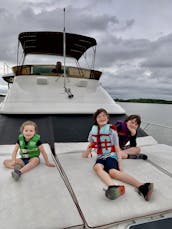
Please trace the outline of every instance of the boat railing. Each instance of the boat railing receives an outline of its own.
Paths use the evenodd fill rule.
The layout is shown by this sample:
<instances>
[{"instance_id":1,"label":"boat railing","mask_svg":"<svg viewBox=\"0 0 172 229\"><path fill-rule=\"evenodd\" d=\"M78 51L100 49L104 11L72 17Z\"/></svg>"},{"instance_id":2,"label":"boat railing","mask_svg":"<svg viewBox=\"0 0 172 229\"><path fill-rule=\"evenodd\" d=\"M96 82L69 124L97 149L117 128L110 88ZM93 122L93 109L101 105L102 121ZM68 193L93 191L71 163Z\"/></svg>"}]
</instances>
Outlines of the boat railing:
<instances>
[{"instance_id":1,"label":"boat railing","mask_svg":"<svg viewBox=\"0 0 172 229\"><path fill-rule=\"evenodd\" d=\"M170 126L168 126L164 125L151 122L146 121L142 121L141 127L147 134L152 136L156 139L158 143L163 144L172 145L172 138L171 140L172 132L172 127Z\"/></svg>"}]
</instances>

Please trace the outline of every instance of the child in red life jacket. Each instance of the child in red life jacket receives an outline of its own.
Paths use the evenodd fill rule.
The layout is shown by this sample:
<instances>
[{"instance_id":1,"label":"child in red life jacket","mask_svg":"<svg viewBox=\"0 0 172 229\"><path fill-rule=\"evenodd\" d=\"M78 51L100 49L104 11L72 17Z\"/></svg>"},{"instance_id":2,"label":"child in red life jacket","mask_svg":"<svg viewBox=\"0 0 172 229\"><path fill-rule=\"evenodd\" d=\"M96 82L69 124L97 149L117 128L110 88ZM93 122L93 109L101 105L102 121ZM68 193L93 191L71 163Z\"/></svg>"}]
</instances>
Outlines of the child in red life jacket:
<instances>
[{"instance_id":1,"label":"child in red life jacket","mask_svg":"<svg viewBox=\"0 0 172 229\"><path fill-rule=\"evenodd\" d=\"M131 115L124 121L117 121L115 124L115 125L117 129L119 140L119 145L121 149L121 154L122 158L127 159L125 158L132 159L140 159L147 160L147 155L139 153L141 152L140 147L137 147L136 144L137 131L140 126L141 122L141 119L139 115ZM128 142L130 142L130 144L126 146L127 141Z\"/></svg>"},{"instance_id":2,"label":"child in red life jacket","mask_svg":"<svg viewBox=\"0 0 172 229\"><path fill-rule=\"evenodd\" d=\"M22 125L20 129L21 133L19 136L18 140L12 153L12 159L8 159L4 161L5 168L6 167L15 170L12 172L12 176L16 181L20 178L22 174L36 167L40 162L39 156L41 152L42 154L46 165L50 167L55 167L54 163L49 162L48 157L44 148L40 140L40 136L36 133L37 127L36 123L35 123L31 121L27 121L22 124ZM20 154L21 158L16 158L17 154L17 153L20 148Z\"/></svg>"},{"instance_id":3,"label":"child in red life jacket","mask_svg":"<svg viewBox=\"0 0 172 229\"><path fill-rule=\"evenodd\" d=\"M94 166L94 170L99 177L108 187L105 193L106 197L110 199L115 199L124 194L125 192L125 187L122 185L115 185L113 179L119 180L125 183L127 183L137 188L139 194L143 196L145 200L149 201L153 190L153 183L143 183L137 180L133 177L124 172L122 168L122 161L117 132L114 126L109 124L109 115L105 109L98 109L94 115L94 124L89 134L88 140L90 143L87 148L87 150L81 155L84 157L88 157L93 148L97 154L97 158L96 162Z\"/></svg>"}]
</instances>

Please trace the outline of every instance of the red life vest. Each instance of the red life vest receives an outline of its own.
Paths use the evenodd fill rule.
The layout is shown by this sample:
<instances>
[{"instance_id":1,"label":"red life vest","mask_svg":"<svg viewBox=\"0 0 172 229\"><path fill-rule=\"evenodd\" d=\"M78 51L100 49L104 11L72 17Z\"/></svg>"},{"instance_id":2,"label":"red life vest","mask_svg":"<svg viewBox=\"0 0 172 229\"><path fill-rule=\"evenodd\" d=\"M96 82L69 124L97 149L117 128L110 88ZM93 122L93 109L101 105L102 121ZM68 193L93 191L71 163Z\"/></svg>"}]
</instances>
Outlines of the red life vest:
<instances>
[{"instance_id":1,"label":"red life vest","mask_svg":"<svg viewBox=\"0 0 172 229\"><path fill-rule=\"evenodd\" d=\"M98 126L94 125L91 130L91 134L93 141L90 147L95 149L95 150L98 155L105 154L109 154L113 152L117 152L115 151L115 147L112 143L110 135L110 129L112 129L116 131L116 127L112 125L108 124L107 124L100 128Z\"/></svg>"}]
</instances>

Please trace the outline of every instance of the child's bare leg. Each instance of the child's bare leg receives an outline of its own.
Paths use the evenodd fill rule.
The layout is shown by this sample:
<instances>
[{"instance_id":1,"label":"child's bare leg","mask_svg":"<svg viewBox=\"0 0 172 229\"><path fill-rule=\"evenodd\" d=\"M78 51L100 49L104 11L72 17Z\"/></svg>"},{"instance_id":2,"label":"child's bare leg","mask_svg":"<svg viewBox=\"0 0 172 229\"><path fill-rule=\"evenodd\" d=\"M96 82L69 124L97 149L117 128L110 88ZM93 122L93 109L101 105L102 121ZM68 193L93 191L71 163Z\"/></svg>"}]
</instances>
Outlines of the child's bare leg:
<instances>
[{"instance_id":1,"label":"child's bare leg","mask_svg":"<svg viewBox=\"0 0 172 229\"><path fill-rule=\"evenodd\" d=\"M140 147L133 147L123 150L121 150L121 155L123 159L129 158L128 157L128 155L135 155L139 154L141 150L140 151Z\"/></svg>"},{"instance_id":2,"label":"child's bare leg","mask_svg":"<svg viewBox=\"0 0 172 229\"><path fill-rule=\"evenodd\" d=\"M114 183L109 174L104 170L104 166L101 164L97 163L94 167L94 170L96 173L107 186L115 185L114 184Z\"/></svg>"},{"instance_id":3,"label":"child's bare leg","mask_svg":"<svg viewBox=\"0 0 172 229\"><path fill-rule=\"evenodd\" d=\"M107 191L106 189L105 192L105 196L109 199L113 200L119 197L125 193L125 187L122 185L115 185L113 180L111 178L109 174L104 170L104 166L101 164L97 163L94 167L94 169L96 173L101 179L108 187Z\"/></svg>"},{"instance_id":4,"label":"child's bare leg","mask_svg":"<svg viewBox=\"0 0 172 229\"><path fill-rule=\"evenodd\" d=\"M23 173L27 172L32 169L36 167L40 162L40 159L37 157L30 159L29 163L25 165L25 166L20 169L20 172Z\"/></svg>"},{"instance_id":5,"label":"child's bare leg","mask_svg":"<svg viewBox=\"0 0 172 229\"><path fill-rule=\"evenodd\" d=\"M126 173L115 169L110 169L109 172L110 176L114 179L116 179L128 184L133 185L131 186L137 187L141 186L143 183L140 182L133 177Z\"/></svg>"},{"instance_id":6,"label":"child's bare leg","mask_svg":"<svg viewBox=\"0 0 172 229\"><path fill-rule=\"evenodd\" d=\"M21 159L17 158L15 161L15 164L14 161L12 159L8 159L4 160L3 164L4 164L5 167L10 169L14 169L14 167L17 163L18 164L24 165L23 161Z\"/></svg>"},{"instance_id":7,"label":"child's bare leg","mask_svg":"<svg viewBox=\"0 0 172 229\"><path fill-rule=\"evenodd\" d=\"M122 181L136 187L138 191L139 194L143 196L146 201L149 201L151 197L153 190L153 183L142 183L137 180L133 177L123 172L113 169L112 168L109 172L110 176L115 179Z\"/></svg>"},{"instance_id":8,"label":"child's bare leg","mask_svg":"<svg viewBox=\"0 0 172 229\"><path fill-rule=\"evenodd\" d=\"M131 155L132 153L132 155L135 154L139 154L141 150L140 147L132 147L130 148L129 148L126 150L127 154Z\"/></svg>"},{"instance_id":9,"label":"child's bare leg","mask_svg":"<svg viewBox=\"0 0 172 229\"><path fill-rule=\"evenodd\" d=\"M141 150L140 147L130 147L132 148L128 148L124 150L121 150L121 157L124 159L128 159L126 158L131 159L140 159L147 160L148 156L147 158L147 155L143 154L140 153Z\"/></svg>"}]
</instances>

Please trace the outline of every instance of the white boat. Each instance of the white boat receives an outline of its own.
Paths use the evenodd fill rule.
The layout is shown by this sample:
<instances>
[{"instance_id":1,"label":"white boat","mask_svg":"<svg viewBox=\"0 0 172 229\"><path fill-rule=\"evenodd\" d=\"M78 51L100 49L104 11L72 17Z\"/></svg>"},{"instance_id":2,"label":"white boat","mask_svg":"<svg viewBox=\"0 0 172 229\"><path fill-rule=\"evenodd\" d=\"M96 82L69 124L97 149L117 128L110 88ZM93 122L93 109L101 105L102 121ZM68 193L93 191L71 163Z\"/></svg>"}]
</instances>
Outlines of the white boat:
<instances>
[{"instance_id":1,"label":"white boat","mask_svg":"<svg viewBox=\"0 0 172 229\"><path fill-rule=\"evenodd\" d=\"M80 156L88 144L87 138L92 122L92 114L99 108L105 108L111 116L111 122L125 119L126 115L124 109L115 102L102 86L99 81L102 72L92 69L62 65L63 73L54 73L55 64L49 65L37 64L33 65L23 64L27 54L45 54L63 56L64 33L58 32L22 32L18 37L23 49L23 63L13 67L13 74L3 76L9 84L9 90L0 107L0 200L0 220L2 229L41 229L70 228L109 228L114 229L139 228L171 228L172 220L172 197L171 193L172 185L172 146L160 144L151 136L147 136L144 131L140 130L137 141L141 148L142 152L148 154L149 160L123 160L124 170L141 180L154 182L155 188L151 201L147 202L130 186L126 184L126 194L112 202L105 197L103 189L105 185L97 178L92 169L95 159L95 154L92 158L84 159ZM27 119L35 121L38 125L40 134L48 155L57 166L51 169L44 166L42 158L39 166L24 175L19 182L14 182L11 177L11 171L3 166L2 161L10 156L18 135L19 126ZM95 51L96 42L94 38L73 34L65 33L65 57L75 58L77 62L83 54L91 47Z\"/></svg>"}]
</instances>

